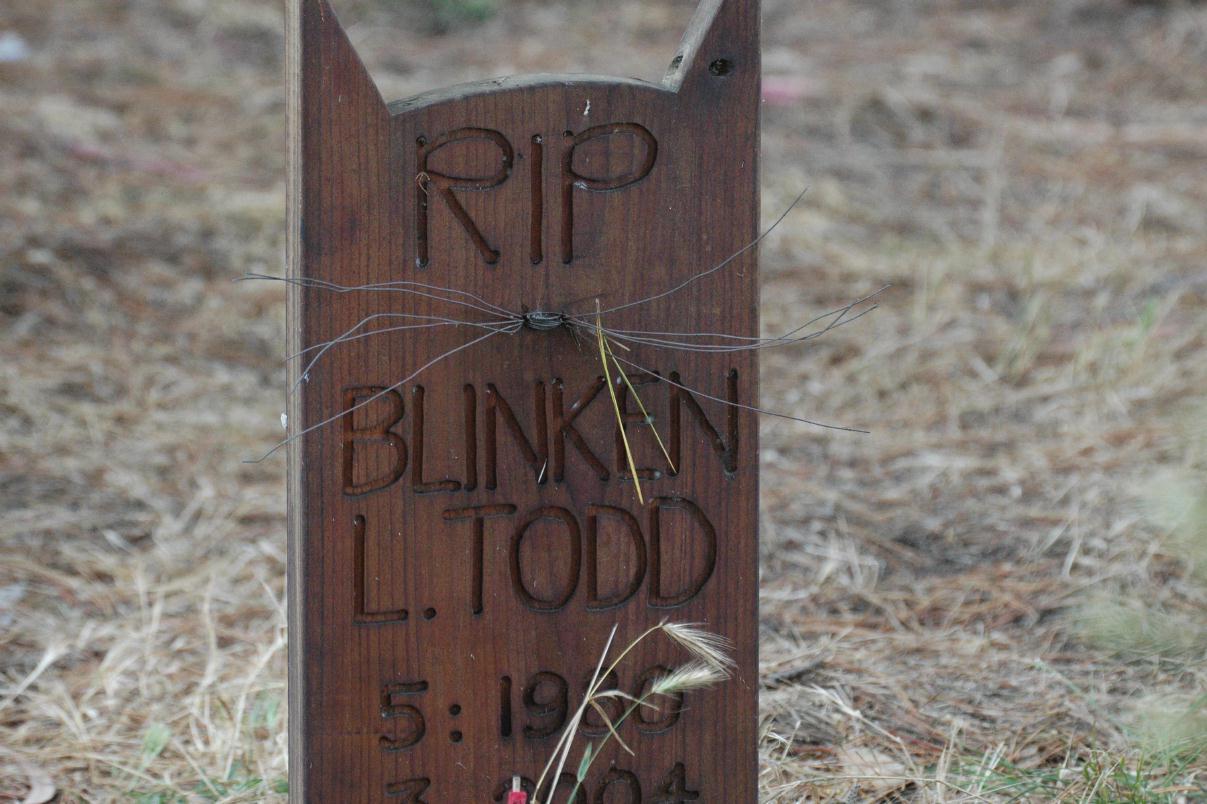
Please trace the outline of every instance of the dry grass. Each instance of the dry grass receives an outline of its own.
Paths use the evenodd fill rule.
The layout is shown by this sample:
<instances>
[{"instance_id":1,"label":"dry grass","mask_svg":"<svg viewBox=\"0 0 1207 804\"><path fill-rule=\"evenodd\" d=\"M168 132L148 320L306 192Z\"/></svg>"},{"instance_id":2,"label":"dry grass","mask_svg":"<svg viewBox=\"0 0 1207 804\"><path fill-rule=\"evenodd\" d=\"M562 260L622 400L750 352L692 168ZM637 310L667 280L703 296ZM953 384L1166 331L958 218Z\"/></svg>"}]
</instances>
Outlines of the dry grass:
<instances>
[{"instance_id":1,"label":"dry grass","mask_svg":"<svg viewBox=\"0 0 1207 804\"><path fill-rule=\"evenodd\" d=\"M766 427L763 623L766 800L1201 801L1207 781L1203 762L1147 751L1135 718L1151 700L1189 700L1207 689L1202 643L1173 658L1090 646L1069 616L1095 594L1142 601L1163 617L1202 628L1207 599L1167 529L1142 503L1140 491L1164 470L1203 471L1201 392L1207 380L1207 10L1177 3L1151 7L1107 0L990 3L767 0L766 205L774 213L806 182L810 202L764 251L767 329L894 282L876 315L801 352L766 359L763 391L770 406L875 431L861 438L770 421ZM16 31L30 44L30 59L0 66L0 584L0 802L52 784L63 801L279 800L284 776L283 465L238 463L276 438L283 389L280 291L229 283L245 271L278 269L283 253L283 124L280 3L263 0L92 0L88 3L9 0L0 7L0 30ZM353 27L389 97L491 73L582 68L658 76L691 3L506 3L491 22L442 37ZM398 25L385 0L335 3L349 18Z\"/></svg>"}]
</instances>

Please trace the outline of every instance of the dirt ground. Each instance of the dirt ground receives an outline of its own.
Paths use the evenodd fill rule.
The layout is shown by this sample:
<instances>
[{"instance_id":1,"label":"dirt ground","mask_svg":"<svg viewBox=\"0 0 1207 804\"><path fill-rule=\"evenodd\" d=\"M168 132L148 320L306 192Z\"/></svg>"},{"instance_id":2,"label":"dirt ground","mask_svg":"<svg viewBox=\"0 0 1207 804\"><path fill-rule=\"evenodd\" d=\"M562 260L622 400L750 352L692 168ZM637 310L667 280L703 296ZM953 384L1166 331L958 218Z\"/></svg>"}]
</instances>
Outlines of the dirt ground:
<instances>
[{"instance_id":1,"label":"dirt ground","mask_svg":"<svg viewBox=\"0 0 1207 804\"><path fill-rule=\"evenodd\" d=\"M804 185L812 191L763 250L766 330L892 284L875 314L808 347L764 360L766 406L873 431L866 437L769 420L765 424L763 562L763 798L767 801L1207 801L1207 762L1159 746L1164 714L1207 694L1207 590L1146 501L1152 489L1207 470L1207 8L1200 5L1093 0L765 0L765 215L772 219ZM0 19L0 801L260 801L285 799L284 463L241 464L279 438L284 383L283 292L230 281L247 271L282 272L284 239L283 18L280 0L4 0ZM659 78L694 4L688 0L499 0L493 14L484 0L335 1L387 98L485 76L532 71L585 71ZM1144 623L1104 641L1086 615L1133 611ZM1183 651L1147 650L1151 611Z\"/></svg>"}]
</instances>

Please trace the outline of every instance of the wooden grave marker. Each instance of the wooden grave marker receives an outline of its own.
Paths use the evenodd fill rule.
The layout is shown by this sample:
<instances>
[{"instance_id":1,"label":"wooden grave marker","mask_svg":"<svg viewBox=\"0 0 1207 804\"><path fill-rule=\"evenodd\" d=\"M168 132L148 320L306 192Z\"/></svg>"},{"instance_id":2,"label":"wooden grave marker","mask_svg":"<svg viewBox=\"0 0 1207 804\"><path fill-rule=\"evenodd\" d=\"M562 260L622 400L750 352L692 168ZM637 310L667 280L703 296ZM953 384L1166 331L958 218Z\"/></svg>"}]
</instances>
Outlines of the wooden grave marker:
<instances>
[{"instance_id":1,"label":"wooden grave marker","mask_svg":"<svg viewBox=\"0 0 1207 804\"><path fill-rule=\"evenodd\" d=\"M289 324L292 352L340 337L369 315L491 318L481 311L411 292L331 292L309 280L352 286L408 281L458 289L470 305L552 313L551 325L495 334L450 324L340 342L302 377L303 361L294 361L290 419L290 446L290 788L293 801L479 804L502 800L512 774L536 779L581 695L614 624L621 643L660 621L696 622L734 642L737 671L723 686L687 695L683 707L640 713L622 729L635 757L612 745L590 773L580 802L754 802L757 776L758 429L754 414L708 397L758 405L756 352L706 353L633 345L629 359L654 373L630 372L675 462L671 472L626 387L617 388L646 499L638 503L596 347L557 323L561 313L594 314L667 291L751 244L758 235L759 0L703 0L663 83L576 75L514 77L461 86L386 105L325 0L289 0L291 278ZM723 269L661 298L606 314L608 328L758 336L756 253L751 248ZM619 668L618 687L633 693L686 656L655 639ZM443 353L464 346L393 390L384 392ZM369 330L417 320L380 317ZM604 726L596 716L582 730L598 738Z\"/></svg>"}]
</instances>

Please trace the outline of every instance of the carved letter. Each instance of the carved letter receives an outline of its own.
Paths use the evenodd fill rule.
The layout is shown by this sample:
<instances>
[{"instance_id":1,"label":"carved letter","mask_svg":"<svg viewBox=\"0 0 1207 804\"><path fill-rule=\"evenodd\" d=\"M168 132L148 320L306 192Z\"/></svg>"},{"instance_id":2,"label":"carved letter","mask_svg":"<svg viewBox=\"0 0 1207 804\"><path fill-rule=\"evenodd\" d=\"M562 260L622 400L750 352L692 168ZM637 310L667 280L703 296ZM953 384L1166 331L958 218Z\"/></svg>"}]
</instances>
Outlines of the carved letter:
<instances>
[{"instance_id":1,"label":"carved letter","mask_svg":"<svg viewBox=\"0 0 1207 804\"><path fill-rule=\"evenodd\" d=\"M593 611L600 611L619 606L627 601L636 593L645 577L647 560L645 544L638 522L628 511L611 506L593 505L587 508L588 519L587 538L585 545L586 557L587 609ZM629 556L613 555L608 564L619 569L627 564L630 568L628 585L606 598L599 595L599 522L600 518L612 518L620 521L631 546L630 561L624 561Z\"/></svg>"},{"instance_id":2,"label":"carved letter","mask_svg":"<svg viewBox=\"0 0 1207 804\"><path fill-rule=\"evenodd\" d=\"M427 804L427 800L421 797L430 786L431 782L426 778L416 778L401 782L386 784L385 792L388 797L407 797L404 804Z\"/></svg>"},{"instance_id":3,"label":"carved letter","mask_svg":"<svg viewBox=\"0 0 1207 804\"><path fill-rule=\"evenodd\" d=\"M538 725L527 724L522 728L526 739L543 739L558 733L565 724L568 714L568 685L566 679L555 672L541 671L534 675L524 690L523 697L525 709ZM548 694L541 691L549 690Z\"/></svg>"},{"instance_id":4,"label":"carved letter","mask_svg":"<svg viewBox=\"0 0 1207 804\"><path fill-rule=\"evenodd\" d=\"M685 407L721 460L726 474L733 474L737 468L739 443L738 412L738 373L732 370L727 377L728 402L734 403L726 406L727 424L729 444L725 443L692 394L684 389L668 383L670 390L670 442L669 449L677 471L682 468L682 453L683 433L681 408ZM673 383L682 383L681 377L673 371L669 377Z\"/></svg>"},{"instance_id":5,"label":"carved letter","mask_svg":"<svg viewBox=\"0 0 1207 804\"><path fill-rule=\"evenodd\" d=\"M688 790L686 786L686 771L683 763L676 763L664 781L663 785L656 792L651 804L682 804L686 802L700 800L700 792Z\"/></svg>"},{"instance_id":6,"label":"carved letter","mask_svg":"<svg viewBox=\"0 0 1207 804\"><path fill-rule=\"evenodd\" d=\"M638 410L629 410L629 391L628 382L617 385L617 403L620 410L620 420L617 424L615 435L615 456L618 475L622 477L630 477L625 449L625 434L628 434L630 445L636 441L634 435L629 433L627 426L621 424L631 422L641 424L637 431L642 432L653 442L654 436L649 429L653 423L646 421L646 417ZM635 372L629 375L629 381L634 389L660 382L662 378L652 374ZM660 478L663 474L661 469L637 466L637 473L642 480L652 480ZM673 468L668 466L665 471L672 472ZM625 426L625 432L621 431L621 426Z\"/></svg>"},{"instance_id":7,"label":"carved letter","mask_svg":"<svg viewBox=\"0 0 1207 804\"><path fill-rule=\"evenodd\" d=\"M717 536L715 528L696 504L683 498L662 497L657 499L650 513L650 586L649 605L656 608L672 608L688 602L698 594L711 577L716 565L717 547ZM702 563L694 578L690 579L682 589L674 591L664 589L665 550L663 511L679 508L687 514L689 520L697 525L697 532L702 542ZM692 555L680 555L681 560L691 563ZM686 537L688 523L684 523L682 533Z\"/></svg>"},{"instance_id":8,"label":"carved letter","mask_svg":"<svg viewBox=\"0 0 1207 804\"><path fill-rule=\"evenodd\" d=\"M674 726L680 718L684 704L684 694L681 690L670 697L670 701L660 700L651 701L651 707L638 707L634 712L640 731L645 734L656 734L664 732ZM641 699L658 679L666 677L672 672L670 668L663 665L654 665L646 670L638 679L633 694L636 698ZM655 717L649 717L651 708ZM661 699L667 696L656 696Z\"/></svg>"},{"instance_id":9,"label":"carved letter","mask_svg":"<svg viewBox=\"0 0 1207 804\"><path fill-rule=\"evenodd\" d=\"M564 411L564 383L560 380L555 381L553 388L553 402L554 414L557 418L553 441L553 477L556 482L563 482L566 466L566 451L565 447L567 438L579 453L599 476L601 482L606 482L610 476L607 467L589 447L581 434L574 426L574 422L607 385L603 377L598 377L581 397L572 405L568 417Z\"/></svg>"},{"instance_id":10,"label":"carved letter","mask_svg":"<svg viewBox=\"0 0 1207 804\"><path fill-rule=\"evenodd\" d=\"M608 789L614 785L621 785L624 789L626 794L622 801L626 804L638 804L642 801L640 784L636 775L629 771L613 767L602 777L601 786L597 789L593 804L604 804L607 800Z\"/></svg>"},{"instance_id":11,"label":"carved letter","mask_svg":"<svg viewBox=\"0 0 1207 804\"><path fill-rule=\"evenodd\" d=\"M429 145L425 138L419 138L418 167L419 187L417 199L417 265L425 268L430 262L428 239L430 230L429 215L429 194L433 186L472 240L486 263L493 265L498 262L500 255L489 243L456 196L454 190L484 191L499 186L509 177L514 157L513 147L500 132L481 128L461 128L443 135ZM485 141L498 150L499 167L492 175L478 177L449 175L433 171L430 166L431 158L440 150L457 142Z\"/></svg>"},{"instance_id":12,"label":"carved letter","mask_svg":"<svg viewBox=\"0 0 1207 804\"><path fill-rule=\"evenodd\" d=\"M455 480L447 479L432 481L424 481L425 429L424 409L425 389L421 386L416 386L413 390L412 437L413 462L412 475L412 490L417 494L458 491L462 485Z\"/></svg>"},{"instance_id":13,"label":"carved letter","mask_svg":"<svg viewBox=\"0 0 1207 804\"><path fill-rule=\"evenodd\" d=\"M585 786L579 783L574 773L564 772L558 778L556 786L551 785L551 780L546 783L545 794L539 797L539 801L554 802L557 792L564 789L573 792L567 794L566 804L587 804L588 797Z\"/></svg>"},{"instance_id":14,"label":"carved letter","mask_svg":"<svg viewBox=\"0 0 1207 804\"><path fill-rule=\"evenodd\" d=\"M532 136L531 173L530 246L530 260L533 265L538 265L544 261L544 149L543 138L540 134Z\"/></svg>"},{"instance_id":15,"label":"carved letter","mask_svg":"<svg viewBox=\"0 0 1207 804\"><path fill-rule=\"evenodd\" d=\"M658 151L658 143L652 133L643 126L634 123L600 125L575 135L571 132L566 132L567 147L564 154L562 168L563 206L562 239L563 263L570 264L574 258L574 192L576 188L599 192L619 190L637 183L649 175L655 164ZM575 154L579 147L593 140L624 135L633 136L645 146L642 161L632 170L617 176L591 176L578 172L575 167Z\"/></svg>"},{"instance_id":16,"label":"carved letter","mask_svg":"<svg viewBox=\"0 0 1207 804\"><path fill-rule=\"evenodd\" d=\"M464 429L464 459L466 480L464 486L465 491L474 491L477 487L477 397L476 390L472 384L466 384L463 390L465 406Z\"/></svg>"},{"instance_id":17,"label":"carved letter","mask_svg":"<svg viewBox=\"0 0 1207 804\"><path fill-rule=\"evenodd\" d=\"M472 570L471 579L471 611L476 615L483 613L484 601L484 550L485 520L489 518L514 515L517 508L513 505L490 505L460 509L446 510L442 515L447 522L473 518Z\"/></svg>"},{"instance_id":18,"label":"carved letter","mask_svg":"<svg viewBox=\"0 0 1207 804\"><path fill-rule=\"evenodd\" d=\"M367 573L366 560L366 519L362 514L354 517L354 532L353 536L354 548L354 578L353 585L354 623L374 625L405 622L410 614L406 609L387 611L368 611L366 603L366 577Z\"/></svg>"},{"instance_id":19,"label":"carved letter","mask_svg":"<svg viewBox=\"0 0 1207 804\"><path fill-rule=\"evenodd\" d=\"M528 439L512 409L493 384L487 385L486 400L486 488L493 491L498 485L498 470L497 419L501 417L527 463L532 467L535 479L539 478L542 485L545 481L548 456L548 429L546 412L544 384L538 381L535 386L534 405L538 440L536 446Z\"/></svg>"},{"instance_id":20,"label":"carved letter","mask_svg":"<svg viewBox=\"0 0 1207 804\"><path fill-rule=\"evenodd\" d=\"M515 532L512 541L510 558L513 588L517 596L530 608L537 611L555 611L565 606L573 596L577 588L581 567L581 532L573 514L565 509L556 507L547 507L536 510ZM558 521L564 526L570 563L567 581L561 593L549 599L537 598L525 582L521 554L524 539L533 525L542 520Z\"/></svg>"},{"instance_id":21,"label":"carved letter","mask_svg":"<svg viewBox=\"0 0 1207 804\"><path fill-rule=\"evenodd\" d=\"M344 493L350 496L358 496L389 487L400 479L407 467L407 450L405 442L389 430L400 422L404 415L404 405L401 396L394 391L382 392L386 389L371 387L357 387L344 390L344 410L349 410L366 400L380 394L379 399L357 412L366 412L382 404L388 406L389 413L382 419L359 428L355 426L356 412L344 415L343 460ZM393 450L389 467L375 476L359 483L355 482L357 459L363 453L356 445L373 445L382 446Z\"/></svg>"},{"instance_id":22,"label":"carved letter","mask_svg":"<svg viewBox=\"0 0 1207 804\"><path fill-rule=\"evenodd\" d=\"M626 706L623 699L601 694L620 690L620 681L617 673L614 669L598 680L597 698L598 710L594 705L584 710L580 725L580 730L584 736L592 738L600 737L609 733L610 723L615 724L623 717ZM584 697L596 682L596 676L592 670L583 675L581 688Z\"/></svg>"},{"instance_id":23,"label":"carved letter","mask_svg":"<svg viewBox=\"0 0 1207 804\"><path fill-rule=\"evenodd\" d=\"M400 703L396 699L402 696L410 696L419 695L427 691L429 685L424 681L418 682L398 682L385 685L382 692L380 713L382 718L390 720L398 719L405 722L401 736L393 738L382 736L380 742L382 750L394 752L403 750L418 744L426 734L426 723L423 715L419 709L413 705Z\"/></svg>"}]
</instances>

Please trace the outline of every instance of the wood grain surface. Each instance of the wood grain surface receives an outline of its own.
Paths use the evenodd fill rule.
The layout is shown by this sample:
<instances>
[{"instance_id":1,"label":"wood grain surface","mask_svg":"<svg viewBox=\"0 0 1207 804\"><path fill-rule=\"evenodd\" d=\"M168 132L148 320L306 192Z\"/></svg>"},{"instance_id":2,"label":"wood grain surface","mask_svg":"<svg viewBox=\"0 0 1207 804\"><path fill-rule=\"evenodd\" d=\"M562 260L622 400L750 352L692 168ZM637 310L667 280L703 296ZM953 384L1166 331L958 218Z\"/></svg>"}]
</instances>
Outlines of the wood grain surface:
<instances>
[{"instance_id":1,"label":"wood grain surface","mask_svg":"<svg viewBox=\"0 0 1207 804\"><path fill-rule=\"evenodd\" d=\"M733 640L738 667L731 681L627 722L621 732L636 757L611 744L577 799L584 802L754 802L757 770L758 444L754 414L706 399L705 395L758 404L758 365L752 352L710 354L637 346L624 356L653 373L632 376L676 462L671 472L626 388L619 389L647 500L641 504L628 471L596 346L561 327L494 335L435 365L394 391L293 443L290 458L290 783L292 800L323 802L499 802L513 773L536 779L615 625L621 643L663 619L698 623ZM512 311L588 314L660 293L733 254L758 236L758 0L704 0L663 83L576 75L507 78L449 89L386 105L325 0L290 0L290 275L352 286L406 280L456 288ZM483 335L478 329L450 326L380 335L342 344L311 371L289 407L294 434L391 387L433 358ZM669 296L607 315L609 329L759 334L757 257L752 250L724 269ZM344 293L294 288L289 305L291 351L338 337L368 315L391 313L479 319L482 312L406 293ZM655 639L620 667L617 686L634 693L686 655ZM599 738L602 724L593 717L583 729Z\"/></svg>"}]
</instances>

